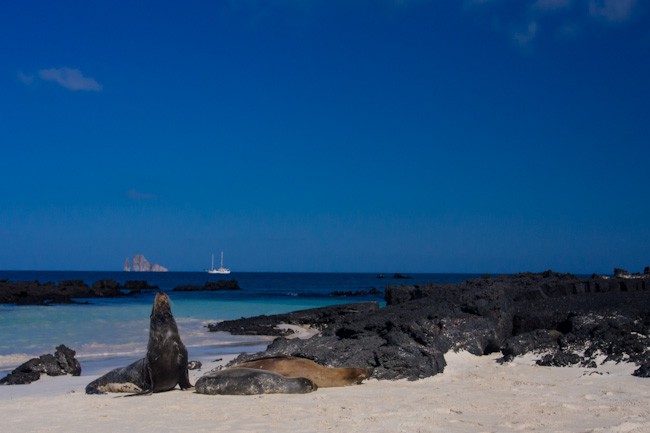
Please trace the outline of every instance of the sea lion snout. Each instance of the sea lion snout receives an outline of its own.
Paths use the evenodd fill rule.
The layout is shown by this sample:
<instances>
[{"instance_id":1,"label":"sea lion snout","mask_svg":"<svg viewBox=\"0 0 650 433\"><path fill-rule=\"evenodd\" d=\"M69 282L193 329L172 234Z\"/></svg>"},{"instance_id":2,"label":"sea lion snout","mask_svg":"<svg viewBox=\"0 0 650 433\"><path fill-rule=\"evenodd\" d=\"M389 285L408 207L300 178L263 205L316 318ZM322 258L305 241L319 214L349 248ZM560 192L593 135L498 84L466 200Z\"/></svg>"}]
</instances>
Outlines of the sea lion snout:
<instances>
[{"instance_id":1,"label":"sea lion snout","mask_svg":"<svg viewBox=\"0 0 650 433\"><path fill-rule=\"evenodd\" d=\"M318 390L318 385L310 379L302 377L298 377L294 378L299 385L300 383L299 389L303 389L304 391L302 392L307 392L314 391Z\"/></svg>"},{"instance_id":2,"label":"sea lion snout","mask_svg":"<svg viewBox=\"0 0 650 433\"><path fill-rule=\"evenodd\" d=\"M375 369L371 368L355 368L354 371L356 373L357 383L361 383L362 381L367 379L371 377Z\"/></svg>"}]
</instances>

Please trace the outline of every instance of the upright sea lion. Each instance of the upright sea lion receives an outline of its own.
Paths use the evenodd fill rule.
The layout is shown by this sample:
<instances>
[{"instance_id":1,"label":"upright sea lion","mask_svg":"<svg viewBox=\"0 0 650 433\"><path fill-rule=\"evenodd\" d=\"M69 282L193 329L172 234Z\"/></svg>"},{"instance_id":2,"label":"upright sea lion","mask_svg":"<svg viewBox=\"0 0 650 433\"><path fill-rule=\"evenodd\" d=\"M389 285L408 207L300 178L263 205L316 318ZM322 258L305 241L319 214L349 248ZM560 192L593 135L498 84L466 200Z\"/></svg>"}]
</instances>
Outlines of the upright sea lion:
<instances>
[{"instance_id":1,"label":"upright sea lion","mask_svg":"<svg viewBox=\"0 0 650 433\"><path fill-rule=\"evenodd\" d=\"M137 392L141 394L147 394L171 390L178 384L182 390L191 388L188 373L188 353L180 338L177 326L171 311L169 296L162 292L158 292L155 297L150 318L150 330L146 357L124 367L115 369L87 385L85 393L94 394L110 392Z\"/></svg>"},{"instance_id":2,"label":"upright sea lion","mask_svg":"<svg viewBox=\"0 0 650 433\"><path fill-rule=\"evenodd\" d=\"M195 389L197 393L212 395L255 395L260 394L283 393L290 394L311 392L316 390L317 386L310 380L302 377L286 377L276 373L258 369L244 368L229 368L224 370L209 372L197 380Z\"/></svg>"},{"instance_id":3,"label":"upright sea lion","mask_svg":"<svg viewBox=\"0 0 650 433\"><path fill-rule=\"evenodd\" d=\"M232 367L241 368L250 368L271 371L289 377L304 377L309 379L315 383L318 387L337 387L361 383L365 379L369 378L372 372L369 368L332 368L326 367L308 359L296 357L267 357L238 364Z\"/></svg>"}]
</instances>

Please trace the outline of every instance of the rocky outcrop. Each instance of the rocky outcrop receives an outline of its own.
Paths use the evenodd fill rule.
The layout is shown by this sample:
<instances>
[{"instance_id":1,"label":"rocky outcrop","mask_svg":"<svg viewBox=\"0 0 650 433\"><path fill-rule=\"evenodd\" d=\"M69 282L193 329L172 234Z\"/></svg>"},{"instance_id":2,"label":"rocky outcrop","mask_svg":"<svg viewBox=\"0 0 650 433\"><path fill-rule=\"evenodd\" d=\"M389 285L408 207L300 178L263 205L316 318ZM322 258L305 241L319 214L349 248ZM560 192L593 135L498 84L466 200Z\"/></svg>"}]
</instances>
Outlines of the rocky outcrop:
<instances>
[{"instance_id":1,"label":"rocky outcrop","mask_svg":"<svg viewBox=\"0 0 650 433\"><path fill-rule=\"evenodd\" d=\"M193 285L188 285L178 286L173 289L173 291L212 291L235 290L241 290L237 280L234 279L230 280L221 280L214 282L206 282L203 286Z\"/></svg>"},{"instance_id":2,"label":"rocky outcrop","mask_svg":"<svg viewBox=\"0 0 650 433\"><path fill-rule=\"evenodd\" d=\"M238 335L255 335L284 336L293 332L275 328L280 323L294 325L308 325L323 329L333 325L346 317L352 320L358 320L363 316L376 313L380 309L378 303L374 302L357 303L331 306L297 311L285 314L257 316L253 318L244 318L207 324L208 330L212 332L223 331Z\"/></svg>"},{"instance_id":3,"label":"rocky outcrop","mask_svg":"<svg viewBox=\"0 0 650 433\"><path fill-rule=\"evenodd\" d=\"M130 265L127 258L124 265L124 271L143 272L166 272L169 270L167 268L161 265L157 264L152 264L142 255L138 254L133 257L132 265Z\"/></svg>"},{"instance_id":4,"label":"rocky outcrop","mask_svg":"<svg viewBox=\"0 0 650 433\"><path fill-rule=\"evenodd\" d=\"M146 281L142 280L130 280L125 282L123 288L129 291L130 294L141 293L139 292L150 290L148 291L155 290L159 290L159 286L151 285Z\"/></svg>"},{"instance_id":5,"label":"rocky outcrop","mask_svg":"<svg viewBox=\"0 0 650 433\"><path fill-rule=\"evenodd\" d=\"M391 278L394 279L410 279L411 277L405 274L398 273L394 273ZM378 274L377 273L376 278L381 279L387 278L385 274Z\"/></svg>"},{"instance_id":6,"label":"rocky outcrop","mask_svg":"<svg viewBox=\"0 0 650 433\"><path fill-rule=\"evenodd\" d=\"M353 304L297 312L290 315L267 316L223 322L209 325L210 330L246 334L280 335L272 329L279 323L316 326L320 334L307 340L277 338L263 354L240 355L232 364L266 356L299 356L333 367L368 367L374 369L373 376L380 379L416 379L437 374L445 367L444 353L450 350L465 350L478 355L502 351L504 361L528 352L543 352L550 355L540 361L542 365L569 365L577 359L584 365L592 365L597 353L604 353L611 361L630 361L639 365L638 376L650 373L650 278L584 278L549 271L535 274L528 273L492 278L487 277L469 280L459 284L431 284L415 286L388 286L385 293L386 307L380 308L374 303Z\"/></svg>"},{"instance_id":7,"label":"rocky outcrop","mask_svg":"<svg viewBox=\"0 0 650 433\"><path fill-rule=\"evenodd\" d=\"M333 291L330 295L334 297L359 297L371 295L376 296L380 296L384 293L375 288L372 288L368 290L348 291Z\"/></svg>"},{"instance_id":8,"label":"rocky outcrop","mask_svg":"<svg viewBox=\"0 0 650 433\"><path fill-rule=\"evenodd\" d=\"M9 374L0 380L0 384L12 385L21 384L28 384L39 379L42 373L51 376L57 376L69 374L75 376L79 376L81 372L81 368L79 363L75 357L76 352L64 345L59 345L54 354L46 354L28 361L16 368Z\"/></svg>"},{"instance_id":9,"label":"rocky outcrop","mask_svg":"<svg viewBox=\"0 0 650 433\"><path fill-rule=\"evenodd\" d=\"M42 283L38 281L24 282L11 282L3 279L0 283L0 303L22 305L46 305L64 303L79 303L75 299L96 298L110 298L128 296L145 289L156 289L157 287L148 285L146 281L140 281L126 282L124 286L113 280L98 280L89 287L83 280L66 280L57 284L50 282Z\"/></svg>"}]
</instances>

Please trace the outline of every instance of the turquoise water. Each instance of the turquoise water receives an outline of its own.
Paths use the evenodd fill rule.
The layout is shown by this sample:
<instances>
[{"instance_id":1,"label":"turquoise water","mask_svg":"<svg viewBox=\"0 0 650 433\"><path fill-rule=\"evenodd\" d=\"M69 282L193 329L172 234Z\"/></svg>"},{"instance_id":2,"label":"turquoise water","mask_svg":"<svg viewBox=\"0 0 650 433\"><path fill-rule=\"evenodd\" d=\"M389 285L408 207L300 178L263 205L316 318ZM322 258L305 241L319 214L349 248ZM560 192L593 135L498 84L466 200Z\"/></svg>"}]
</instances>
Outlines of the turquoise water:
<instances>
[{"instance_id":1,"label":"turquoise water","mask_svg":"<svg viewBox=\"0 0 650 433\"><path fill-rule=\"evenodd\" d=\"M442 282L462 281L472 275L430 274L415 275L409 280L379 279L373 274L232 273L228 279L236 279L243 290L218 292L171 292L174 287L187 284L203 285L207 281L224 279L201 273L11 272L0 272L0 278L12 281L59 281L79 278L89 284L102 279L110 278L122 283L129 280L145 280L167 292L172 300L172 311L176 319L183 342L187 346L190 359L264 350L269 340L248 336L233 336L227 333L210 333L205 326L209 322L261 315L277 314L304 309L343 303L372 300L383 303L382 296L342 297L331 296L332 291L367 291L373 287L383 292L387 284L414 284L431 281ZM68 304L48 306L26 306L0 305L0 377L31 357L54 352L56 345L63 344L75 350L82 367L82 374L95 374L126 364L144 356L148 339L150 313L155 291L148 291L133 297L110 299L87 299L88 304Z\"/></svg>"}]
</instances>

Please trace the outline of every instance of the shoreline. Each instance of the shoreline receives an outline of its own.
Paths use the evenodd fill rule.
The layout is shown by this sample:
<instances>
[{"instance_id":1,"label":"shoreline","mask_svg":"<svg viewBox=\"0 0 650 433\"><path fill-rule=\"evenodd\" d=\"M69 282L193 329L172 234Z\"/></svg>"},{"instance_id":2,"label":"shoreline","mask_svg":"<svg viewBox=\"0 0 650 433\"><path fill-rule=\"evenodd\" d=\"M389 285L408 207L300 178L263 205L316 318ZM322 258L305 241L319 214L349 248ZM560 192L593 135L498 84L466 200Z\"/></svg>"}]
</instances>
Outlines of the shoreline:
<instances>
[{"instance_id":1,"label":"shoreline","mask_svg":"<svg viewBox=\"0 0 650 433\"><path fill-rule=\"evenodd\" d=\"M132 431L239 431L318 432L326 430L352 432L496 432L509 431L597 433L612 432L644 433L650 430L650 381L631 374L649 363L647 343L647 280L628 285L627 281L584 280L551 272L542 274L523 274L507 278L471 280L460 285L396 286L386 293L387 307L381 308L373 302L348 304L219 322L210 331L238 330L258 337L272 331L281 334L263 352L264 356L302 356L330 366L375 366L373 377L361 385L321 389L308 394L237 396L209 396L178 390L124 400L120 395L86 396L84 387L99 375L46 377L28 386L0 387L0 415L9 420L2 431L54 431L91 429L100 433L125 429ZM202 344L189 352L190 360L202 361L202 369L189 371L191 384L213 368L246 358L232 353L213 356ZM577 364L571 367L543 367L533 362L544 355L552 357L550 365ZM643 354L634 350L644 342Z\"/></svg>"},{"instance_id":2,"label":"shoreline","mask_svg":"<svg viewBox=\"0 0 650 433\"><path fill-rule=\"evenodd\" d=\"M187 346L189 361L199 361L204 364L211 363L215 359L225 357L235 357L242 353L254 353L263 351L276 337L259 335L260 336L232 336L236 338L223 339L220 343L206 342L206 344L198 344ZM104 355L92 354L76 354L76 358L80 363L82 368L81 375L87 377L97 375L102 375L115 368L123 367L145 356L146 352L146 341L135 351L120 353L113 353ZM46 353L34 354L22 354L0 355L0 378L4 377L16 368L31 359L40 357ZM54 353L53 347L47 353ZM46 377L43 373L40 380Z\"/></svg>"},{"instance_id":3,"label":"shoreline","mask_svg":"<svg viewBox=\"0 0 650 433\"><path fill-rule=\"evenodd\" d=\"M517 357L511 363L499 364L497 354L477 357L466 352L446 353L448 364L442 374L414 381L402 380L391 381L371 379L360 385L337 388L323 388L309 394L242 396L209 396L179 390L128 399L107 395L86 395L83 388L95 377L47 377L32 384L0 387L0 413L5 421L3 432L32 432L86 430L100 433L125 430L166 432L175 431L211 432L216 431L246 432L259 431L296 432L347 431L353 433L372 432L501 432L530 431L546 433L555 432L622 432L641 433L650 430L650 386L646 379L631 376L631 364L609 362L594 369L579 367L541 367L534 364L532 355ZM191 383L215 366L204 364L202 371L190 370ZM230 360L224 355L221 365Z\"/></svg>"}]
</instances>

